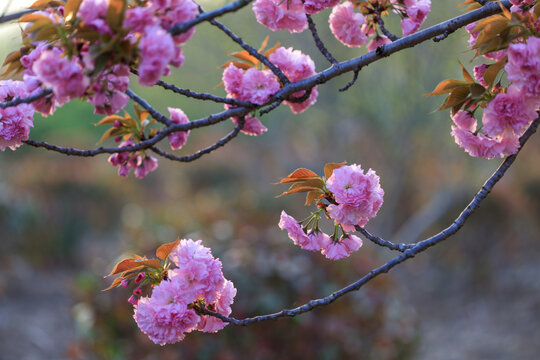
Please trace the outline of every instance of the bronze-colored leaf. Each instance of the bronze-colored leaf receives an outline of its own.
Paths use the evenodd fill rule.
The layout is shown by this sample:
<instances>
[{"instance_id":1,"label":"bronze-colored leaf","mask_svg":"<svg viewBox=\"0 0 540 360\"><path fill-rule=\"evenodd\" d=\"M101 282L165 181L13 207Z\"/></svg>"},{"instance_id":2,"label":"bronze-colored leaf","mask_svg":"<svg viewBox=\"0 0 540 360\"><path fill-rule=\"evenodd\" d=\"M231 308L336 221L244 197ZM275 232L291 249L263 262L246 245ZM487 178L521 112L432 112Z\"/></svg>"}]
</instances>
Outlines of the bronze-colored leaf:
<instances>
[{"instance_id":1,"label":"bronze-colored leaf","mask_svg":"<svg viewBox=\"0 0 540 360\"><path fill-rule=\"evenodd\" d=\"M249 64L243 62L235 61L230 61L221 66L221 68L226 68L231 64L232 64L238 68L240 68L246 70L252 68L253 66ZM218 88L221 84L217 86Z\"/></svg>"},{"instance_id":2,"label":"bronze-colored leaf","mask_svg":"<svg viewBox=\"0 0 540 360\"><path fill-rule=\"evenodd\" d=\"M121 29L123 22L127 5L127 0L109 0L109 5L107 11L106 17L106 21L109 26L113 31L117 31Z\"/></svg>"},{"instance_id":3,"label":"bronze-colored leaf","mask_svg":"<svg viewBox=\"0 0 540 360\"><path fill-rule=\"evenodd\" d=\"M179 237L176 241L169 243L164 244L159 247L156 251L156 256L160 259L165 260L169 255L172 250L180 243L181 239Z\"/></svg>"},{"instance_id":4,"label":"bronze-colored leaf","mask_svg":"<svg viewBox=\"0 0 540 360\"><path fill-rule=\"evenodd\" d=\"M260 53L264 52L263 51L266 47L268 43L269 37L270 36L266 36L266 37L263 41L260 48L259 48L258 52Z\"/></svg>"},{"instance_id":5,"label":"bronze-colored leaf","mask_svg":"<svg viewBox=\"0 0 540 360\"><path fill-rule=\"evenodd\" d=\"M321 197L322 194L323 196L323 192L322 191L318 191L312 190L307 193L306 199L305 206L308 206L312 204Z\"/></svg>"},{"instance_id":6,"label":"bronze-colored leaf","mask_svg":"<svg viewBox=\"0 0 540 360\"><path fill-rule=\"evenodd\" d=\"M157 269L161 268L161 261L157 259L151 259L147 260L137 260L136 262L137 264L146 266L151 267Z\"/></svg>"},{"instance_id":7,"label":"bronze-colored leaf","mask_svg":"<svg viewBox=\"0 0 540 360\"><path fill-rule=\"evenodd\" d=\"M136 259L132 258L130 258L121 261L115 265L115 266L111 272L108 276L110 276L121 273L139 266L141 266L141 264L137 263Z\"/></svg>"},{"instance_id":8,"label":"bronze-colored leaf","mask_svg":"<svg viewBox=\"0 0 540 360\"><path fill-rule=\"evenodd\" d=\"M268 57L278 49L280 45L280 44L279 40L274 46L265 52L264 53L265 56Z\"/></svg>"},{"instance_id":9,"label":"bronze-colored leaf","mask_svg":"<svg viewBox=\"0 0 540 360\"><path fill-rule=\"evenodd\" d=\"M497 76L501 70L505 65L507 60L507 57L505 57L496 63L489 65L484 74L484 80L487 84L490 89L493 85Z\"/></svg>"},{"instance_id":10,"label":"bronze-colored leaf","mask_svg":"<svg viewBox=\"0 0 540 360\"><path fill-rule=\"evenodd\" d=\"M230 54L229 55L237 58L244 61L252 64L256 66L260 63L258 59L251 55L246 51L244 49L244 51L232 53Z\"/></svg>"},{"instance_id":11,"label":"bronze-colored leaf","mask_svg":"<svg viewBox=\"0 0 540 360\"><path fill-rule=\"evenodd\" d=\"M319 188L311 186L298 186L291 190L286 191L276 197L281 197L283 196L292 194L297 193L307 192L315 190L315 191L320 189ZM299 184L294 184L297 185L301 185Z\"/></svg>"},{"instance_id":12,"label":"bronze-colored leaf","mask_svg":"<svg viewBox=\"0 0 540 360\"><path fill-rule=\"evenodd\" d=\"M77 13L82 2L82 0L68 0L66 3L64 11L65 17L65 21L68 22L72 21L75 17Z\"/></svg>"},{"instance_id":13,"label":"bronze-colored leaf","mask_svg":"<svg viewBox=\"0 0 540 360\"><path fill-rule=\"evenodd\" d=\"M451 93L446 99L445 102L436 110L443 110L452 107L458 103L465 101L468 96L470 92L469 86L467 86L463 87L455 88Z\"/></svg>"},{"instance_id":14,"label":"bronze-colored leaf","mask_svg":"<svg viewBox=\"0 0 540 360\"><path fill-rule=\"evenodd\" d=\"M53 7L64 6L65 4L63 1L59 0L37 0L29 7L32 9L43 9Z\"/></svg>"},{"instance_id":15,"label":"bronze-colored leaf","mask_svg":"<svg viewBox=\"0 0 540 360\"><path fill-rule=\"evenodd\" d=\"M5 66L10 63L15 61L19 61L19 60L22 56L21 52L19 49L8 54L8 56L6 57L2 66Z\"/></svg>"},{"instance_id":16,"label":"bronze-colored leaf","mask_svg":"<svg viewBox=\"0 0 540 360\"><path fill-rule=\"evenodd\" d=\"M119 278L114 279L113 283L107 288L101 291L107 291L117 286L118 286L122 283L123 279L122 277L117 277Z\"/></svg>"},{"instance_id":17,"label":"bronze-colored leaf","mask_svg":"<svg viewBox=\"0 0 540 360\"><path fill-rule=\"evenodd\" d=\"M486 89L482 86L479 84L478 84L474 83L476 84L471 84L469 88L472 99L476 99L475 100L479 98L485 93Z\"/></svg>"},{"instance_id":18,"label":"bronze-colored leaf","mask_svg":"<svg viewBox=\"0 0 540 360\"><path fill-rule=\"evenodd\" d=\"M282 179L279 183L279 184L298 181L299 180L290 181L286 181L284 180L296 179L317 178L318 176L316 173L308 169L304 168L299 168L294 171L286 177Z\"/></svg>"},{"instance_id":19,"label":"bronze-colored leaf","mask_svg":"<svg viewBox=\"0 0 540 360\"><path fill-rule=\"evenodd\" d=\"M470 74L465 68L461 62L462 61L458 61L461 67L463 76L466 82L467 81L469 83L473 83L475 82L473 77Z\"/></svg>"},{"instance_id":20,"label":"bronze-colored leaf","mask_svg":"<svg viewBox=\"0 0 540 360\"><path fill-rule=\"evenodd\" d=\"M447 80L445 80L438 84L437 86L432 93L426 94L423 95L426 96L430 96L441 95L443 94L452 92L455 88L462 87L466 87L470 84L468 82L459 80L451 79Z\"/></svg>"},{"instance_id":21,"label":"bronze-colored leaf","mask_svg":"<svg viewBox=\"0 0 540 360\"><path fill-rule=\"evenodd\" d=\"M120 121L124 119L122 116L116 115L109 115L111 116L107 116L94 125L97 126L107 124L113 124L116 120Z\"/></svg>"},{"instance_id":22,"label":"bronze-colored leaf","mask_svg":"<svg viewBox=\"0 0 540 360\"><path fill-rule=\"evenodd\" d=\"M324 172L325 176L327 179L331 177L333 173L334 170L343 166L346 165L347 162L345 161L341 163L327 163L324 168Z\"/></svg>"}]
</instances>

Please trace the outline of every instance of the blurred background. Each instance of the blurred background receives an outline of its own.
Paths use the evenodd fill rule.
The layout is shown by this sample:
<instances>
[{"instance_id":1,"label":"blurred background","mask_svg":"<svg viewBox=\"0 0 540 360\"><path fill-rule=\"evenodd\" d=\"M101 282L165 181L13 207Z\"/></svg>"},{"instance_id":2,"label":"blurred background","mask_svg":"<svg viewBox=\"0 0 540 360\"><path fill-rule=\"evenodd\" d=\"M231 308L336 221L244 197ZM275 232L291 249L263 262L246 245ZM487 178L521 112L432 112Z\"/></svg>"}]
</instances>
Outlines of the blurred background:
<instances>
[{"instance_id":1,"label":"blurred background","mask_svg":"<svg viewBox=\"0 0 540 360\"><path fill-rule=\"evenodd\" d=\"M117 261L134 253L151 256L156 247L179 237L201 239L223 263L224 273L238 288L232 315L240 318L296 306L349 284L396 255L368 242L348 259L333 262L295 246L277 226L281 209L300 219L310 214L302 195L274 198L286 188L274 184L299 166L321 172L325 163L345 161L373 169L380 175L386 198L379 215L366 226L371 232L396 242L418 241L449 225L501 161L473 159L456 146L451 138L449 112L433 112L444 99L422 97L444 78L460 78L459 59L472 71L464 29L440 43L427 42L363 68L355 86L343 94L337 91L353 76L348 74L319 87L319 102L301 115L293 116L285 106L262 118L269 131L259 138L241 135L224 148L193 163L183 164L160 160L159 169L142 180L119 177L105 157L75 158L27 147L0 153L0 359L461 359L537 359L540 348L540 135L531 139L508 174L458 234L331 305L294 318L242 327L229 326L217 334L191 333L180 343L163 347L154 344L136 327L125 288L102 292L112 280L103 278ZM219 66L229 60L226 54L240 49L213 26L202 23L184 49L186 63L166 80L179 86L224 96ZM48 118L36 117L31 139L82 148L94 148L104 129L93 126L101 117L93 115L91 104L73 101ZM158 88L143 89L132 79L133 89L164 113L169 106L182 108L192 120L223 109L220 105L182 98ZM220 19L256 48L269 32L255 21L250 8ZM270 33L270 46L277 41L312 55L319 72L329 64L318 54L307 31L294 37L284 32ZM214 142L233 128L229 121L193 132L181 154L191 153ZM329 10L313 16L330 51L341 60L361 55L366 50L346 48L332 38L327 25ZM434 1L425 27L460 14L459 1ZM20 45L20 28L16 24L0 26L0 58ZM13 1L8 12L23 8L25 1ZM203 4L208 10L223 4L214 1ZM389 20L389 28L398 33L399 23Z\"/></svg>"}]
</instances>

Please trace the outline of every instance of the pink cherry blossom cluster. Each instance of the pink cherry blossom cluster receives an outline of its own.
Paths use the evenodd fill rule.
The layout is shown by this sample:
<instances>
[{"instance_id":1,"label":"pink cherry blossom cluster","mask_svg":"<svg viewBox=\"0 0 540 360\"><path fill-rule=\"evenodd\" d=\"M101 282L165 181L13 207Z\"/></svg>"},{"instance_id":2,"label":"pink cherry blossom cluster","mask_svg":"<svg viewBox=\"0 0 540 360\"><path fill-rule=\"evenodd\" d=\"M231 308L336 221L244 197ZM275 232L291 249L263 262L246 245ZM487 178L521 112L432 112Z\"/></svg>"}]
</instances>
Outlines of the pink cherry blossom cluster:
<instances>
[{"instance_id":1,"label":"pink cherry blossom cluster","mask_svg":"<svg viewBox=\"0 0 540 360\"><path fill-rule=\"evenodd\" d=\"M379 178L371 168L365 174L360 165L352 164L354 165L344 166L334 170L332 176L327 180L326 185L328 189L333 193L336 204L330 204L327 208L328 213L332 219L336 220L347 231L353 231L355 226L364 226L371 218L375 217L383 202L384 192L380 185Z\"/></svg>"},{"instance_id":2,"label":"pink cherry blossom cluster","mask_svg":"<svg viewBox=\"0 0 540 360\"><path fill-rule=\"evenodd\" d=\"M348 257L353 252L358 250L362 245L362 240L358 237L352 234L345 233L339 238L332 237L317 229L306 232L300 223L284 211L282 211L278 226L283 230L287 231L289 237L295 245L299 245L302 249L310 251L320 251L327 258L333 260L339 260Z\"/></svg>"},{"instance_id":3,"label":"pink cherry blossom cluster","mask_svg":"<svg viewBox=\"0 0 540 360\"><path fill-rule=\"evenodd\" d=\"M452 116L455 125L452 126L452 133L457 144L473 157L480 157L488 159L515 154L519 148L519 138L535 118L540 107L540 38L531 36L525 42L510 44L507 50L503 50L508 57L508 61L505 67L508 80L513 83L505 90L499 86L494 88L495 95L483 109L482 126L481 131L477 129L477 121L470 110L461 110ZM474 74L478 82L487 87L484 77L487 65L480 65L475 68Z\"/></svg>"},{"instance_id":4,"label":"pink cherry blossom cluster","mask_svg":"<svg viewBox=\"0 0 540 360\"><path fill-rule=\"evenodd\" d=\"M326 181L324 185L325 191L319 198L317 202L318 211L314 212L309 218L302 222L298 222L282 210L279 226L282 230L286 230L293 243L306 250L313 251L319 251L328 258L334 260L345 258L362 246L361 239L349 233L356 231L355 226L364 226L371 218L375 217L383 202L384 192L380 185L379 178L371 168L365 174L360 165L354 165L341 166L334 169L332 174ZM320 230L318 223L323 210L328 218L334 220L334 232L331 237ZM341 229L342 235L338 236L338 229ZM309 229L313 222L313 226Z\"/></svg>"},{"instance_id":5,"label":"pink cherry blossom cluster","mask_svg":"<svg viewBox=\"0 0 540 360\"><path fill-rule=\"evenodd\" d=\"M274 0L255 0L253 8L257 21L271 30L276 31L285 29L292 33L304 31L307 27L307 19L306 14L314 14L328 8L333 8L329 18L330 29L336 38L345 45L351 47L359 47L367 43L370 36L374 35L368 46L368 50L372 51L379 46L391 41L385 36L375 31L378 16L387 9L391 9L399 14L402 18L401 26L404 35L408 35L417 31L426 19L431 7L431 0L408 0L354 1L346 1L339 5L340 0L288 0L284 1ZM354 11L358 8L365 5L364 13ZM369 19L365 17L369 15Z\"/></svg>"},{"instance_id":6,"label":"pink cherry blossom cluster","mask_svg":"<svg viewBox=\"0 0 540 360\"><path fill-rule=\"evenodd\" d=\"M0 148L3 152L8 146L12 151L19 147L23 141L28 139L30 127L33 127L33 120L34 110L32 105L23 103L16 106L3 109L0 108ZM23 98L30 95L24 83L20 81L5 80L0 82L0 102L6 102L18 98Z\"/></svg>"},{"instance_id":7,"label":"pink cherry blossom cluster","mask_svg":"<svg viewBox=\"0 0 540 360\"><path fill-rule=\"evenodd\" d=\"M281 85L277 77L268 69L262 70L252 67L245 70L238 67L231 63L225 69L222 77L225 89L227 93L227 97L262 105L266 103L270 100L271 96L280 90ZM289 80L294 82L299 81L316 74L315 65L311 58L298 50L294 50L290 48L279 47L268 56L269 60L282 71ZM249 135L260 135L268 130L255 116L248 114L243 121L245 121L242 132ZM317 87L314 87L307 99L301 102L289 101L284 101L290 108L293 113L297 114L304 111L316 102L318 94ZM305 89L292 94L291 98L300 98L306 94ZM237 125L239 121L238 117L233 117L233 122ZM227 109L233 106L226 106Z\"/></svg>"},{"instance_id":8,"label":"pink cherry blossom cluster","mask_svg":"<svg viewBox=\"0 0 540 360\"><path fill-rule=\"evenodd\" d=\"M118 175L126 178L129 174L130 169L134 169L134 173L137 178L144 178L149 173L157 169L158 166L158 162L156 158L145 154L141 154L126 152L119 152L121 153L116 153L110 156L108 160L111 165L118 166ZM133 141L131 140L121 142L118 147L130 146L134 145Z\"/></svg>"},{"instance_id":9,"label":"pink cherry blossom cluster","mask_svg":"<svg viewBox=\"0 0 540 360\"><path fill-rule=\"evenodd\" d=\"M232 282L223 277L221 261L213 257L209 248L204 247L199 240L183 239L169 255L169 260L178 267L168 271L167 279L153 287L151 296L139 298L134 307L134 319L139 327L154 343L162 345L179 342L191 331L216 332L228 325L216 317L205 315L198 315L194 308L196 306L202 306L226 316L232 312L231 308L236 292Z\"/></svg>"},{"instance_id":10,"label":"pink cherry blossom cluster","mask_svg":"<svg viewBox=\"0 0 540 360\"><path fill-rule=\"evenodd\" d=\"M187 141L188 136L190 132L189 130L185 131L181 131L175 132L169 135L169 141L170 145L173 150L179 150L184 146ZM179 124L186 124L190 122L186 115L181 109L168 107L170 115L170 119L172 123Z\"/></svg>"}]
</instances>

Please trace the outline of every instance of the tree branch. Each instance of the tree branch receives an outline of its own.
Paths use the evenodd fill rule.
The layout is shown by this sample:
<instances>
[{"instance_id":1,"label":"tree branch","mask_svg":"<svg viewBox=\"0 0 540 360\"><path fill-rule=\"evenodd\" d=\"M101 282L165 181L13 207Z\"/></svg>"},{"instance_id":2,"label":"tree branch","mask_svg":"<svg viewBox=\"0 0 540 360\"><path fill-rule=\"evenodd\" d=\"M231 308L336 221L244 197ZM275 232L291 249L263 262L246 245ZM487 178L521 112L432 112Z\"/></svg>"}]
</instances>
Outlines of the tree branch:
<instances>
[{"instance_id":1,"label":"tree branch","mask_svg":"<svg viewBox=\"0 0 540 360\"><path fill-rule=\"evenodd\" d=\"M506 158L504 161L488 180L487 180L468 205L450 226L437 234L429 238L419 242L413 247L406 250L400 255L387 262L387 263L371 271L366 275L357 281L323 298L312 300L305 304L293 309L285 309L273 314L262 315L243 319L238 319L231 317L227 317L221 314L205 309L197 308L197 312L218 318L225 322L243 326L253 323L285 317L292 317L332 303L337 299L353 291L357 291L363 286L371 280L380 275L388 272L394 267L433 246L447 239L459 230L474 211L479 207L481 203L514 162L522 148L531 135L535 133L540 122L540 116L530 126L520 139L521 148L517 153Z\"/></svg>"},{"instance_id":2,"label":"tree branch","mask_svg":"<svg viewBox=\"0 0 540 360\"><path fill-rule=\"evenodd\" d=\"M44 97L50 94L52 94L52 90L50 89L46 89L37 94L24 98L16 98L10 101L4 103L0 102L0 108L4 109L9 107L13 107L19 105L23 103L27 103L28 104L39 99Z\"/></svg>"},{"instance_id":3,"label":"tree branch","mask_svg":"<svg viewBox=\"0 0 540 360\"><path fill-rule=\"evenodd\" d=\"M329 62L334 65L338 63L338 62L327 49L322 41L319 36L317 31L316 26L312 19L311 15L307 14L306 14L308 25L315 43L318 49Z\"/></svg>"},{"instance_id":4,"label":"tree branch","mask_svg":"<svg viewBox=\"0 0 540 360\"><path fill-rule=\"evenodd\" d=\"M245 117L240 117L238 125L226 136L222 138L214 144L191 155L183 156L181 157L165 152L154 146L150 148L152 151L161 156L170 160L181 162L191 162L225 145L238 135L242 129L244 125L245 121Z\"/></svg>"},{"instance_id":5,"label":"tree branch","mask_svg":"<svg viewBox=\"0 0 540 360\"><path fill-rule=\"evenodd\" d=\"M143 99L137 95L129 89L128 90L127 88L126 93L131 99L139 104L143 108L148 111L153 118L167 126L169 126L173 124L170 119L166 116L157 111L157 110L150 105Z\"/></svg>"}]
</instances>

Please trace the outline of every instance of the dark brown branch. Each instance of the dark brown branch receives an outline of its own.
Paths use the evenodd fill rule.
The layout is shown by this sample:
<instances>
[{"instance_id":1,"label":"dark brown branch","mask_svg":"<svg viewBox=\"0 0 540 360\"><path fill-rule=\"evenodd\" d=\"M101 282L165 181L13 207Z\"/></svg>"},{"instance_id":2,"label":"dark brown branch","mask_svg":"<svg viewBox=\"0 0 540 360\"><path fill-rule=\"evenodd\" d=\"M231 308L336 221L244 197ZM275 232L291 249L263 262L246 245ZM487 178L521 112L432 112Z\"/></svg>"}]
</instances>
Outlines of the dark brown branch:
<instances>
[{"instance_id":1,"label":"dark brown branch","mask_svg":"<svg viewBox=\"0 0 540 360\"><path fill-rule=\"evenodd\" d=\"M176 156L172 154L163 151L156 147L151 147L150 149L157 154L161 156L170 160L181 162L191 162L198 159L204 155L209 153L225 145L229 142L239 134L243 127L245 122L245 118L241 117L237 126L226 136L222 138L214 144L193 154L184 156Z\"/></svg>"},{"instance_id":2,"label":"dark brown branch","mask_svg":"<svg viewBox=\"0 0 540 360\"><path fill-rule=\"evenodd\" d=\"M10 101L2 103L0 101L0 108L4 109L9 107L13 107L19 105L23 103L27 103L28 104L39 99L44 97L50 94L52 94L52 90L48 89L46 89L37 94L24 98L16 98Z\"/></svg>"},{"instance_id":3,"label":"dark brown branch","mask_svg":"<svg viewBox=\"0 0 540 360\"><path fill-rule=\"evenodd\" d=\"M340 92L343 92L347 90L353 85L354 85L358 78L359 72L361 70L356 70L353 72L353 76L352 80L347 83L344 87L339 89Z\"/></svg>"},{"instance_id":4,"label":"dark brown branch","mask_svg":"<svg viewBox=\"0 0 540 360\"><path fill-rule=\"evenodd\" d=\"M163 123L165 125L169 126L173 124L169 118L156 110L143 99L137 95L129 89L128 90L127 88L126 93L131 99L139 104L143 108L148 111L153 118L159 122Z\"/></svg>"},{"instance_id":5,"label":"dark brown branch","mask_svg":"<svg viewBox=\"0 0 540 360\"><path fill-rule=\"evenodd\" d=\"M328 61L332 64L337 64L338 62L331 54L327 49L322 41L319 36L317 31L316 26L312 19L311 15L307 14L306 13L309 28L311 32L313 38L316 45L319 50Z\"/></svg>"},{"instance_id":6,"label":"dark brown branch","mask_svg":"<svg viewBox=\"0 0 540 360\"><path fill-rule=\"evenodd\" d=\"M175 36L180 34L186 32L194 26L200 23L204 22L209 21L227 13L235 11L247 5L253 1L251 0L240 0L233 3L224 6L209 12L204 12L199 15L195 18L191 20L184 23L178 24L172 27L169 31L171 35Z\"/></svg>"},{"instance_id":7,"label":"dark brown branch","mask_svg":"<svg viewBox=\"0 0 540 360\"><path fill-rule=\"evenodd\" d=\"M15 20L16 20L23 16L27 14L36 11L32 9L27 9L29 10L25 10L10 14L4 15L0 17L0 24L1 24Z\"/></svg>"},{"instance_id":8,"label":"dark brown branch","mask_svg":"<svg viewBox=\"0 0 540 360\"><path fill-rule=\"evenodd\" d=\"M429 238L419 242L413 247L406 250L400 255L387 262L387 263L371 271L366 275L357 281L323 298L312 300L305 304L293 309L285 309L273 314L264 315L241 319L230 317L205 309L197 308L198 312L216 317L223 321L237 325L244 326L253 323L269 320L273 320L284 317L293 317L312 310L316 308L328 305L332 303L337 299L353 291L357 291L363 286L371 280L380 275L388 272L396 266L454 235L464 224L470 216L479 206L496 184L504 175L518 156L519 152L531 135L535 133L540 122L540 117L533 122L525 133L520 139L521 147L518 153L507 157L491 177L487 180L468 205L450 226L437 234Z\"/></svg>"}]
</instances>

